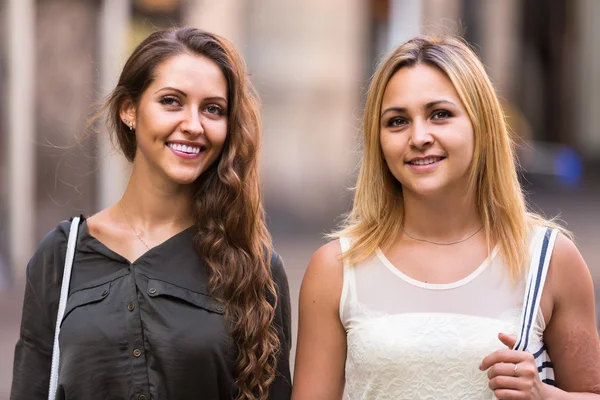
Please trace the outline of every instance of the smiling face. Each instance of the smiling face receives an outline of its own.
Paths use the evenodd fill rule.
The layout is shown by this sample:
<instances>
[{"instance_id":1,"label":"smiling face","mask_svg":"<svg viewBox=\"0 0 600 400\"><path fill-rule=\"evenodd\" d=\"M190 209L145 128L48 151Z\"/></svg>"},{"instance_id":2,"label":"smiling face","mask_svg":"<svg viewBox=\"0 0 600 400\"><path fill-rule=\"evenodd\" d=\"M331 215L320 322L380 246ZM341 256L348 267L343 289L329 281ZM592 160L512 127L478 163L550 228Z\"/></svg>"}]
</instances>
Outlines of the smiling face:
<instances>
[{"instance_id":1,"label":"smiling face","mask_svg":"<svg viewBox=\"0 0 600 400\"><path fill-rule=\"evenodd\" d=\"M437 195L452 187L466 190L474 149L474 134L472 124L452 83L447 76L438 69L422 64L401 68L393 75L386 87L382 101L380 124L380 141L384 157L388 167L393 175L402 185L404 193L410 192L422 196Z\"/></svg>"},{"instance_id":2,"label":"smiling face","mask_svg":"<svg viewBox=\"0 0 600 400\"><path fill-rule=\"evenodd\" d=\"M178 184L188 184L193 182L214 163L222 151L227 134L228 124L227 80L217 64L206 57L184 53L169 58L157 66L151 83L142 94L137 105L126 101L121 110L121 119L134 122L137 147L134 162L134 170L142 169L151 174L159 174L168 180Z\"/></svg>"}]
</instances>

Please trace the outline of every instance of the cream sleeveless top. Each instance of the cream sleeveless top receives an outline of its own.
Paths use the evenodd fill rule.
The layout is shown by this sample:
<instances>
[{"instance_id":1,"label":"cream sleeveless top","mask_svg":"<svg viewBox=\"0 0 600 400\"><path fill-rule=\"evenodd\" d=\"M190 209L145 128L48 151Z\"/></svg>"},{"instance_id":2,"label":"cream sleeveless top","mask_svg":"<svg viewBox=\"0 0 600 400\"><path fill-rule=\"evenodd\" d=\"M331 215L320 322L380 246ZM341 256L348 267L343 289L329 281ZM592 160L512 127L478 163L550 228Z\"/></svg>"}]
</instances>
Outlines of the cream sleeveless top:
<instances>
[{"instance_id":1,"label":"cream sleeveless top","mask_svg":"<svg viewBox=\"0 0 600 400\"><path fill-rule=\"evenodd\" d=\"M354 265L344 264L343 287L340 303L340 317L347 334L347 355L345 369L346 380L344 398L349 400L366 399L481 399L490 400L494 396L488 385L487 373L478 368L484 357L497 350L506 348L497 337L498 333L519 334L527 274L515 285L496 248L482 264L468 276L456 282L447 284L434 284L418 281L404 274L390 262L379 249L371 258ZM528 349L542 349L545 324L540 308L534 317ZM543 239L543 235L531 235L531 250ZM349 248L350 238L340 238L342 252Z\"/></svg>"}]
</instances>

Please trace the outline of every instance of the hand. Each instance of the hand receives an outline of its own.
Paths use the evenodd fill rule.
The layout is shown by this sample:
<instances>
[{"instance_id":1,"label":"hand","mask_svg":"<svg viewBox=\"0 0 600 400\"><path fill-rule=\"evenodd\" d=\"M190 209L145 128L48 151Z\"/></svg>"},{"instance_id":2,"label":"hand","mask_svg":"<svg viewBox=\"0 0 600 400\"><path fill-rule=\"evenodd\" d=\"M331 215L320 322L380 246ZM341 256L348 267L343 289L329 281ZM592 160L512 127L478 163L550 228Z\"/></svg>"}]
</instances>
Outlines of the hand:
<instances>
[{"instance_id":1,"label":"hand","mask_svg":"<svg viewBox=\"0 0 600 400\"><path fill-rule=\"evenodd\" d=\"M494 395L500 400L509 399L514 399L541 400L545 398L544 393L544 389L545 385L540 380L533 355L529 352L512 350L516 341L516 336L500 333L497 338L509 348L496 351L484 358L479 369L483 371L487 370L489 379L489 387L494 391Z\"/></svg>"}]
</instances>

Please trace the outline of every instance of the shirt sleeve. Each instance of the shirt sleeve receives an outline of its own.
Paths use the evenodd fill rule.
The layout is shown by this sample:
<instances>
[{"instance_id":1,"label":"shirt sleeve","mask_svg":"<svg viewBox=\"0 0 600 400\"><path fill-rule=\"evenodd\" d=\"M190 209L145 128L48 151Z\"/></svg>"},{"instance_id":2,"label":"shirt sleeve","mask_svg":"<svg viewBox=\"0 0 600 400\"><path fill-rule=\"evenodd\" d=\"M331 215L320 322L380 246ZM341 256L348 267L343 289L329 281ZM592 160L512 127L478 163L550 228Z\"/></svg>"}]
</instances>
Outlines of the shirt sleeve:
<instances>
[{"instance_id":1,"label":"shirt sleeve","mask_svg":"<svg viewBox=\"0 0 600 400\"><path fill-rule=\"evenodd\" d=\"M64 230L63 223L45 237L29 262L27 266L25 291L19 339L15 349L10 400L45 400L48 396L54 333L62 276L62 265L66 248L66 236Z\"/></svg>"},{"instance_id":2,"label":"shirt sleeve","mask_svg":"<svg viewBox=\"0 0 600 400\"><path fill-rule=\"evenodd\" d=\"M277 375L270 389L269 399L274 400L289 400L291 397L292 384L290 371L289 358L292 343L291 326L291 304L290 299L289 286L282 259L278 254L273 253L271 265L273 277L276 287L278 299L275 314L275 323L278 329L281 346L277 366Z\"/></svg>"}]
</instances>

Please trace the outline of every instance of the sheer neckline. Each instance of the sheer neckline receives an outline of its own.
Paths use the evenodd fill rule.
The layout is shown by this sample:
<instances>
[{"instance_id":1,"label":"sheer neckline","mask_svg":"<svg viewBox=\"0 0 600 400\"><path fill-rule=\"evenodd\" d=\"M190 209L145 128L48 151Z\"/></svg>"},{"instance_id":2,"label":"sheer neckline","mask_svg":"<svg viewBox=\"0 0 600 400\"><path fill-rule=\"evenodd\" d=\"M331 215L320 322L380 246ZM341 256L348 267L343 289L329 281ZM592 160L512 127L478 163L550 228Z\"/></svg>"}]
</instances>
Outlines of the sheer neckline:
<instances>
[{"instance_id":1,"label":"sheer neckline","mask_svg":"<svg viewBox=\"0 0 600 400\"><path fill-rule=\"evenodd\" d=\"M405 274L399 269L388 259L380 248L375 249L377 257L384 265L392 273L411 285L426 289L435 290L445 290L457 288L470 282L478 276L489 266L496 256L499 250L498 244L496 245L485 260L472 272L468 275L456 281L448 283L428 283L413 278Z\"/></svg>"}]
</instances>

